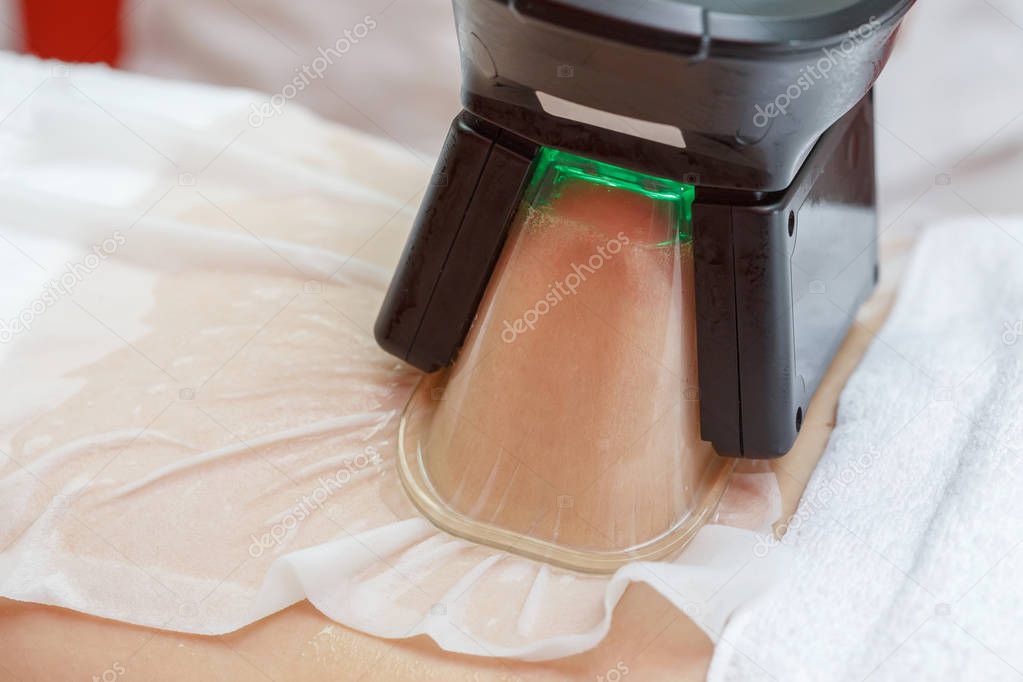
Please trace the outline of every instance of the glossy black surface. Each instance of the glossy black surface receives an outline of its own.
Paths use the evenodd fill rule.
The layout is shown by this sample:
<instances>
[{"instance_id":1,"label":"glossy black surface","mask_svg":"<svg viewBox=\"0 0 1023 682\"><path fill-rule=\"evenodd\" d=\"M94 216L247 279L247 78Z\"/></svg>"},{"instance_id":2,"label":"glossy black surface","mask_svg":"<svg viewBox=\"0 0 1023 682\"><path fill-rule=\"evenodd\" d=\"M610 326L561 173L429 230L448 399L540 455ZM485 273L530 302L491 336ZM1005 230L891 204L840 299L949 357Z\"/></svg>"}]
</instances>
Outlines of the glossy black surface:
<instances>
[{"instance_id":1,"label":"glossy black surface","mask_svg":"<svg viewBox=\"0 0 1023 682\"><path fill-rule=\"evenodd\" d=\"M466 335L488 282L519 201L537 148L463 111L452 124L428 190L373 329L380 347L428 373L451 364Z\"/></svg>"},{"instance_id":2,"label":"glossy black surface","mask_svg":"<svg viewBox=\"0 0 1023 682\"><path fill-rule=\"evenodd\" d=\"M493 0L512 7L521 15L534 17L579 31L661 49L670 49L671 41L665 41L664 36L670 36L676 45L687 38L707 36L710 41L723 45L758 47L774 44L801 42L822 45L875 18L884 22L889 17L903 13L914 0L704 0L686 2L679 0Z\"/></svg>"},{"instance_id":3,"label":"glossy black surface","mask_svg":"<svg viewBox=\"0 0 1023 682\"><path fill-rule=\"evenodd\" d=\"M874 286L877 263L871 87L885 65L901 19L915 0L706 0L697 3L663 0L453 0L462 58L464 111L455 121L375 327L380 346L428 373L452 363L471 325L514 214L538 146L557 148L627 168L695 185L694 230L702 434L721 454L754 458L778 457L792 446L811 398L859 306ZM678 128L685 138L684 149L546 113L537 91L589 109Z\"/></svg>"},{"instance_id":4,"label":"glossy black surface","mask_svg":"<svg viewBox=\"0 0 1023 682\"><path fill-rule=\"evenodd\" d=\"M816 139L867 94L886 61L898 24L912 0L865 0L848 10L828 17L825 46L786 39L782 24L734 14L715 18L701 8L667 0L635 2L526 0L510 3L499 0L453 0L463 58L463 102L470 112L531 141L662 177L688 181L701 186L772 192L788 188ZM547 114L536 97L537 91L611 114L672 126L683 132L685 150ZM713 33L728 26L738 20L753 32L770 32L770 44L733 43ZM874 14L859 15L874 4L886 11ZM805 28L820 19L806 19L794 23Z\"/></svg>"},{"instance_id":5,"label":"glossy black surface","mask_svg":"<svg viewBox=\"0 0 1023 682\"><path fill-rule=\"evenodd\" d=\"M863 301L873 292L878 263L875 197L873 98L868 97L821 138L790 189L752 202L731 192L698 194L694 212L697 313L702 438L712 441L720 454L759 459L782 456L792 447L812 397Z\"/></svg>"}]
</instances>

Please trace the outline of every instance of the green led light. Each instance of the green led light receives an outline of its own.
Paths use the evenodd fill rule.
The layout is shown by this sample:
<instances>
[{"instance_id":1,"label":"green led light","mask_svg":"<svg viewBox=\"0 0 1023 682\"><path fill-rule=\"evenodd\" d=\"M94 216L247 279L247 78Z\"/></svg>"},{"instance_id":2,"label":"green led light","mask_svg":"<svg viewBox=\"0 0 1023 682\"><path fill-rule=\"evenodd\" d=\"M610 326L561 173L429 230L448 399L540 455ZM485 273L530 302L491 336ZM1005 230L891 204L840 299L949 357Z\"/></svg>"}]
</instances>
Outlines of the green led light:
<instances>
[{"instance_id":1,"label":"green led light","mask_svg":"<svg viewBox=\"0 0 1023 682\"><path fill-rule=\"evenodd\" d=\"M646 174L552 148L542 147L535 162L534 169L525 197L535 207L547 205L560 196L562 188L567 181L580 180L603 186L634 192L651 199L675 204L679 223L677 233L680 241L691 240L692 206L695 196L695 186ZM537 196L542 188L543 196Z\"/></svg>"}]
</instances>

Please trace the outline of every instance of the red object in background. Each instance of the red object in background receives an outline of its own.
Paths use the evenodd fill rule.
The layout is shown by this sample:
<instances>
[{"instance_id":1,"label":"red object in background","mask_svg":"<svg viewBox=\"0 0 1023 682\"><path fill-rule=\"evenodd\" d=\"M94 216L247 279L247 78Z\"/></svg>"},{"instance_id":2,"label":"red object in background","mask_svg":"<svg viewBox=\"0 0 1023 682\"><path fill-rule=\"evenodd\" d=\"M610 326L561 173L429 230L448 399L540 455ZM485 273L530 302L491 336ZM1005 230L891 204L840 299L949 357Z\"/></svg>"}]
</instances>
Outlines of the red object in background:
<instances>
[{"instance_id":1,"label":"red object in background","mask_svg":"<svg viewBox=\"0 0 1023 682\"><path fill-rule=\"evenodd\" d=\"M42 58L54 58L72 62L102 62L115 65L120 55L122 44L120 17L121 0L21 0L21 12L27 38L26 50Z\"/></svg>"}]
</instances>

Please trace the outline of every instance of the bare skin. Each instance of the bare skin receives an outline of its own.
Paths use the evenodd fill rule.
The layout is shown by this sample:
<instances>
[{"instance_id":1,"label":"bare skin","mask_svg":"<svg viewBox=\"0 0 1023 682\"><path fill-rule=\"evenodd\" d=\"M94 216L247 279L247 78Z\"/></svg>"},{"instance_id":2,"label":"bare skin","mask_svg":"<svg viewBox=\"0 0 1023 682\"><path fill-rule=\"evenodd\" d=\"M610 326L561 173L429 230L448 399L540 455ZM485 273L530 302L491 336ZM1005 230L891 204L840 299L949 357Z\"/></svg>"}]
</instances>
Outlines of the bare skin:
<instances>
[{"instance_id":1,"label":"bare skin","mask_svg":"<svg viewBox=\"0 0 1023 682\"><path fill-rule=\"evenodd\" d=\"M335 625L305 601L232 634L219 637L190 636L123 624L48 606L0 600L0 682L12 680L119 679L159 680L184 679L246 680L261 679L286 680L418 680L431 677L448 680L547 680L608 679L611 672L627 668L632 679L704 680L714 648L699 628L647 586L632 586L617 607L610 635L594 650L569 658L539 663L469 657L443 653L428 639L385 641ZM876 299L868 309L867 321L854 327L830 369L806 417L800 438L791 454L775 463L786 513L791 515L834 426L838 395L885 316L887 303Z\"/></svg>"},{"instance_id":2,"label":"bare skin","mask_svg":"<svg viewBox=\"0 0 1023 682\"><path fill-rule=\"evenodd\" d=\"M695 308L691 246L675 240L676 225L661 204L637 193L580 182L568 182L549 206L524 212L507 243L472 330L453 369L435 412L425 456L434 488L462 514L525 535L573 547L612 551L638 546L671 530L679 520L703 508L705 488L724 477L728 467L698 435L699 413L695 353Z\"/></svg>"}]
</instances>

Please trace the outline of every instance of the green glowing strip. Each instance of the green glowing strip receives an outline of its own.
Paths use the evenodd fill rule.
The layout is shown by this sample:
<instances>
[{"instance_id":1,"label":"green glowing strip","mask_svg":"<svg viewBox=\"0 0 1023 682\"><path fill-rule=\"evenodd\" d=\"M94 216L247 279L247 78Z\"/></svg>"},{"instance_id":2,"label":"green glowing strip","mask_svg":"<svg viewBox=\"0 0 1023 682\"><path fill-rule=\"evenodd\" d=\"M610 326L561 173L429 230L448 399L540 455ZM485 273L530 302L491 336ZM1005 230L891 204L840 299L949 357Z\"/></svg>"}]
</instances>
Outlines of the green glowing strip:
<instances>
[{"instance_id":1,"label":"green glowing strip","mask_svg":"<svg viewBox=\"0 0 1023 682\"><path fill-rule=\"evenodd\" d=\"M676 203L679 222L677 233L680 241L691 240L692 206L695 196L694 186L642 173L552 148L542 147L536 160L526 197L535 207L548 204L560 195L560 187L566 180L575 179L637 193L657 201ZM536 196L542 187L545 191L544 196Z\"/></svg>"}]
</instances>

